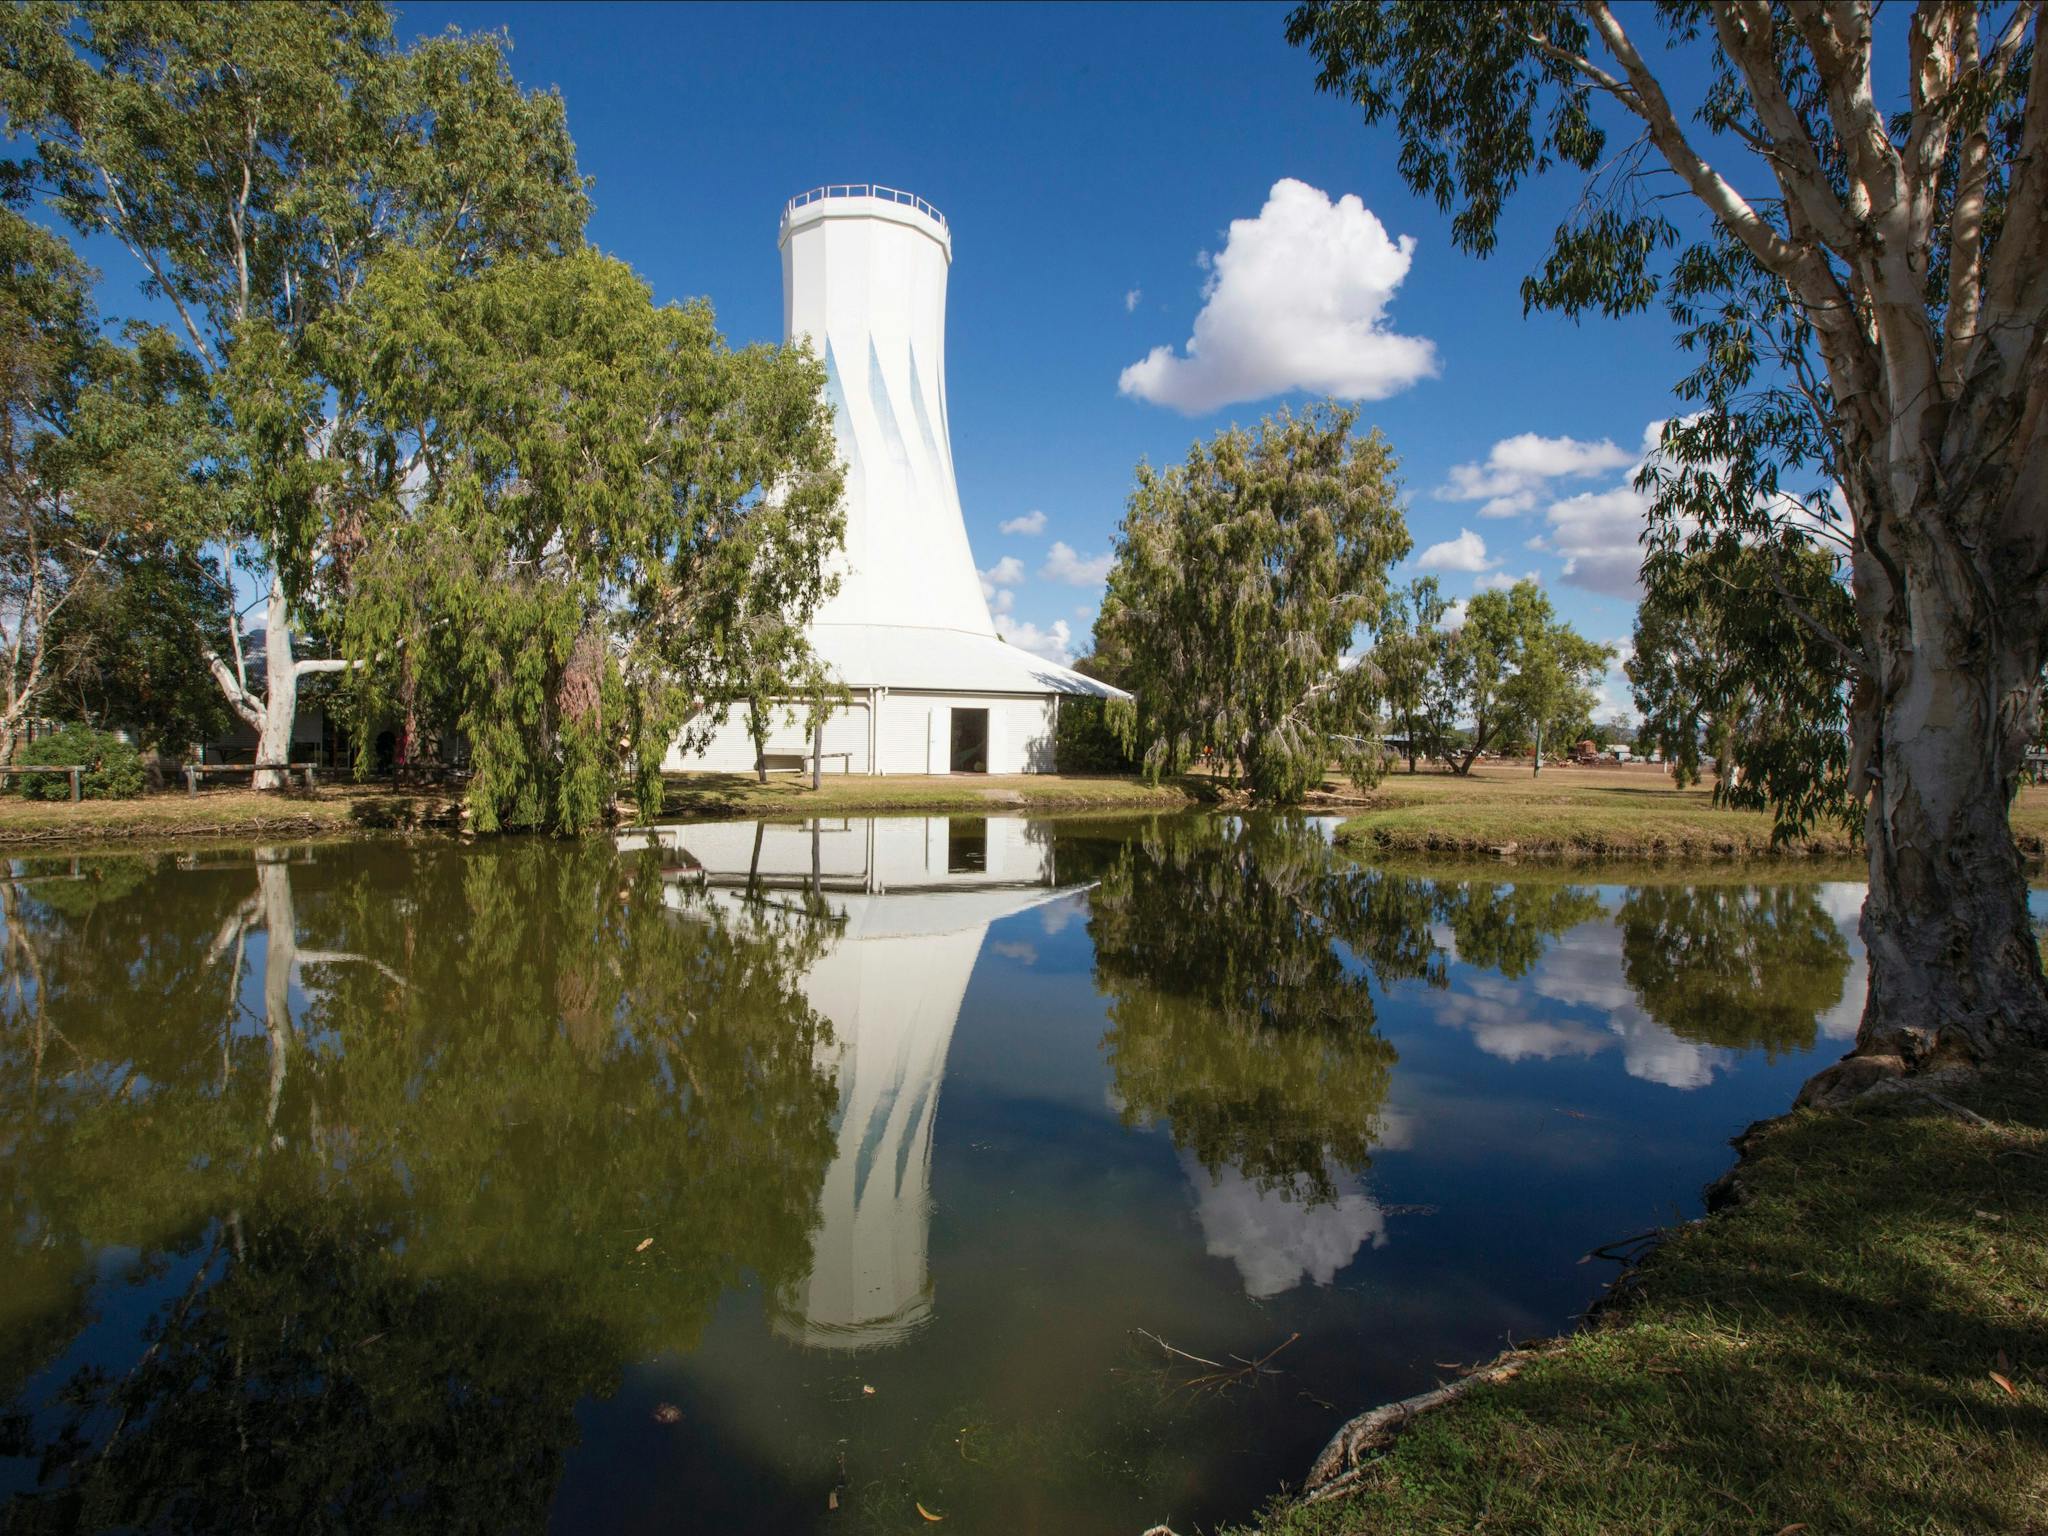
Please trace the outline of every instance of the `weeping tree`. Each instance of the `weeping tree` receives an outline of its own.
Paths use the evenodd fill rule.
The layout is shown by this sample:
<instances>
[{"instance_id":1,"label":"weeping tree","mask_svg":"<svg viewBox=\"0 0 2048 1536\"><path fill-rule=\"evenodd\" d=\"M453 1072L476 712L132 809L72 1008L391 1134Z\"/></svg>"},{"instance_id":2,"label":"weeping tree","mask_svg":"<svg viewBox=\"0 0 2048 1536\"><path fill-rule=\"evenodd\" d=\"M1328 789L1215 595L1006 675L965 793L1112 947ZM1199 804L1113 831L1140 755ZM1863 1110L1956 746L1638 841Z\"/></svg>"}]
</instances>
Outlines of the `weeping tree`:
<instances>
[{"instance_id":1,"label":"weeping tree","mask_svg":"<svg viewBox=\"0 0 2048 1536\"><path fill-rule=\"evenodd\" d=\"M401 48L381 5L32 4L0 10L0 114L27 152L9 170L80 233L117 242L139 268L143 297L167 309L222 436L203 456L216 492L211 529L214 550L231 555L262 614L262 660L245 652L237 613L224 652L209 629L189 638L234 712L259 735L258 762L286 760L302 680L347 669L342 657L295 654L306 633L336 627L321 611L343 598L367 508L379 495L380 467L362 453L362 398L347 387L331 344L332 320L359 301L368 275L389 252L421 249L466 274L506 256L580 246L588 206L558 95L522 91L506 66L503 39L449 34ZM259 773L260 787L283 787L281 774Z\"/></svg>"},{"instance_id":2,"label":"weeping tree","mask_svg":"<svg viewBox=\"0 0 2048 1536\"><path fill-rule=\"evenodd\" d=\"M361 363L344 381L365 403L362 429L385 482L355 552L343 650L363 668L355 699L362 719L399 717L412 735L445 728L468 738L475 768L467 799L475 827L582 831L606 819L621 778L631 775L642 807L660 805L660 764L674 743L699 744L732 707L810 673L801 627L829 590L827 562L841 540L840 479L821 365L803 348L727 348L707 304L655 306L645 284L621 263L591 251L513 260L469 276L425 255L387 259L349 316L337 318L335 353Z\"/></svg>"},{"instance_id":3,"label":"weeping tree","mask_svg":"<svg viewBox=\"0 0 2048 1536\"><path fill-rule=\"evenodd\" d=\"M1700 362L1681 389L1698 409L1665 430L1648 538L1653 549L1806 543L1839 553L1853 613L1832 621L1787 593L1785 611L1836 652L1848 682L1847 797L1862 807L1870 880L1862 926L1872 979L1855 1055L1811 1087L1823 1099L1928 1063L1982 1061L2008 1043L2048 1044L2048 1001L2008 814L2026 746L2038 727L2048 618L2048 59L2038 47L2038 6L1924 2L1880 26L1874 4L1665 3L1642 9L1529 0L1479 6L1316 0L1291 13L1288 34L1320 63L1319 85L1397 129L1404 179L1449 210L1460 248L1490 254L1504 207L1524 180L1562 165L1591 181L1522 291L1529 307L1619 316L1665 302ZM1708 90L1690 121L1671 101L1663 48L1704 56ZM1699 215L1689 236L1645 182L1656 169ZM1769 680L1778 658L1747 652L1750 676ZM1616 123L1635 135L1617 152L1608 139Z\"/></svg>"},{"instance_id":4,"label":"weeping tree","mask_svg":"<svg viewBox=\"0 0 2048 1536\"><path fill-rule=\"evenodd\" d=\"M1365 784L1379 776L1377 669L1346 662L1358 631L1376 623L1388 598L1387 568L1412 548L1400 508L1394 454L1377 430L1355 438L1356 411L1325 404L1296 415L1283 411L1249 431L1233 427L1192 448L1185 463L1158 472L1142 462L1114 548L1115 560L1095 632L1097 656L1136 697L1110 704L1111 724L1151 778L1183 771L1205 753L1262 800L1296 801L1318 784L1333 758Z\"/></svg>"}]
</instances>

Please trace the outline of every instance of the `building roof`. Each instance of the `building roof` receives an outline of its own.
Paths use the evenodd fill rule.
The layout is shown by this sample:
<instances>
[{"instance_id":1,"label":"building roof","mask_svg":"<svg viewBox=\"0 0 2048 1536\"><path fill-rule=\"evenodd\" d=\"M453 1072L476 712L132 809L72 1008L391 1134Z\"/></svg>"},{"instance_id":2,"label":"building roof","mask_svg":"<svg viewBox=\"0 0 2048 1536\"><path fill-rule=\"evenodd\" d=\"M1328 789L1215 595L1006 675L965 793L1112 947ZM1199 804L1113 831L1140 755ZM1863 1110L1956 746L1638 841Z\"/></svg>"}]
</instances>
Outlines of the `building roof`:
<instances>
[{"instance_id":1,"label":"building roof","mask_svg":"<svg viewBox=\"0 0 2048 1536\"><path fill-rule=\"evenodd\" d=\"M854 689L877 687L919 691L1031 695L1062 694L1106 699L1128 697L1123 691L991 636L962 630L903 625L814 623L808 633L813 648L841 684Z\"/></svg>"}]
</instances>

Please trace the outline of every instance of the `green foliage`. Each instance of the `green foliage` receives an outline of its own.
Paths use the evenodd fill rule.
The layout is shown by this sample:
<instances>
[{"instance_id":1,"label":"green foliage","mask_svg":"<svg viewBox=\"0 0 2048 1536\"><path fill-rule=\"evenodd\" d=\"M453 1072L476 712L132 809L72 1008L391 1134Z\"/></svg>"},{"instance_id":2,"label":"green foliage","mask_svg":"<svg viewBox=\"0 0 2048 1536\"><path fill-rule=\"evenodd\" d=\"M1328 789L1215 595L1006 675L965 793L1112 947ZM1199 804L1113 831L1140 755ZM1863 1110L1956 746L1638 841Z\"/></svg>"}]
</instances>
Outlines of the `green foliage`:
<instances>
[{"instance_id":1,"label":"green foliage","mask_svg":"<svg viewBox=\"0 0 2048 1536\"><path fill-rule=\"evenodd\" d=\"M12 760L21 767L40 764L84 767L80 785L82 797L92 799L126 799L142 794L145 775L135 746L110 732L82 726L67 726L19 745ZM70 792L68 777L52 774L10 776L10 787L27 799L68 800Z\"/></svg>"},{"instance_id":2,"label":"green foliage","mask_svg":"<svg viewBox=\"0 0 2048 1536\"><path fill-rule=\"evenodd\" d=\"M1080 696L1070 696L1060 699L1055 733L1054 754L1056 772L1064 774L1120 774L1134 772L1138 765L1111 724L1106 701ZM1074 670L1119 686L1119 679L1105 675L1104 664L1093 656L1076 658Z\"/></svg>"},{"instance_id":3,"label":"green foliage","mask_svg":"<svg viewBox=\"0 0 2048 1536\"><path fill-rule=\"evenodd\" d=\"M1758 887L1711 884L1655 884L1630 890L1619 913L1625 978L1646 1011L1678 1036L1708 1044L1734 1048L1761 1046L1769 1056L1812 1049L1817 1017L1840 1000L1850 958L1839 928L1810 885Z\"/></svg>"},{"instance_id":4,"label":"green foliage","mask_svg":"<svg viewBox=\"0 0 2048 1536\"><path fill-rule=\"evenodd\" d=\"M397 351L405 342L344 323L387 258L424 251L451 277L476 274L502 258L578 248L588 207L557 94L524 92L510 74L501 38L448 34L401 48L382 6L115 4L37 4L0 12L0 106L10 135L29 141L26 176L80 233L117 239L145 268L144 295L174 310L182 359L216 437L186 444L185 465L203 468L209 487L204 536L276 587L276 603L331 632L350 589L350 565L394 471L364 429L363 358L338 344ZM267 688L294 692L299 674L272 656ZM221 684L245 718L261 718L263 701ZM191 640L202 651L215 639L212 625Z\"/></svg>"},{"instance_id":5,"label":"green foliage","mask_svg":"<svg viewBox=\"0 0 2048 1536\"><path fill-rule=\"evenodd\" d=\"M1409 743L1406 755L1412 772L1421 757L1443 757L1449 752L1454 725L1454 702L1448 690L1447 662L1455 639L1441 624L1451 605L1443 598L1437 577L1425 576L1412 579L1407 588L1391 594L1367 659L1378 672L1390 721Z\"/></svg>"},{"instance_id":6,"label":"green foliage","mask_svg":"<svg viewBox=\"0 0 2048 1536\"><path fill-rule=\"evenodd\" d=\"M1324 0L1299 6L1287 19L1288 40L1308 47L1319 64L1318 89L1353 99L1369 124L1391 119L1401 130L1400 172L1411 188L1448 212L1456 205L1451 234L1457 247L1483 256L1494 248L1500 213L1522 182L1562 164L1592 173L1601 162L1607 136L1593 118L1594 88L1568 64L1537 49L1531 39L1546 36L1558 47L1579 54L1590 43L1589 29L1572 8L1542 0L1519 0L1485 7L1423 3L1377 4L1367 0ZM1603 275L1598 296L1610 305L1624 306L1635 290L1623 274ZM1626 220L1607 237L1622 248L1641 245L1640 220ZM1553 259L1569 265L1569 253Z\"/></svg>"},{"instance_id":7,"label":"green foliage","mask_svg":"<svg viewBox=\"0 0 2048 1536\"><path fill-rule=\"evenodd\" d=\"M104 339L89 293L93 275L59 239L9 208L0 207L0 399L7 420L0 450L0 605L7 612L6 645L0 656L0 757L32 718L61 714L155 733L167 716L187 724L215 721L218 706L185 707L212 685L186 638L171 650L153 643L180 620L207 631L220 629L225 592L189 553L201 496L189 468L208 442L207 423L176 350L161 332L132 326L126 346Z\"/></svg>"},{"instance_id":8,"label":"green foliage","mask_svg":"<svg viewBox=\"0 0 2048 1536\"><path fill-rule=\"evenodd\" d=\"M364 718L395 711L464 732L477 770L468 797L477 827L580 831L603 821L622 775L634 774L642 804L659 804L659 763L679 734L701 741L731 705L810 676L800 628L829 590L825 565L841 534L840 479L821 367L804 349L726 348L707 305L655 307L644 283L622 264L591 252L512 261L459 281L429 259L386 261L349 319L362 333L337 345L364 362L365 427L391 472L351 565L355 588L342 643L368 667L356 692Z\"/></svg>"},{"instance_id":9,"label":"green foliage","mask_svg":"<svg viewBox=\"0 0 2048 1536\"><path fill-rule=\"evenodd\" d=\"M1135 695L1135 704L1112 708L1111 723L1150 777L1182 772L1206 752L1263 800L1291 803L1319 784L1333 757L1366 784L1378 777L1376 669L1342 664L1360 628L1376 623L1387 600L1387 569L1412 547L1399 506L1395 456L1378 431L1354 440L1355 411L1324 404L1295 417L1284 410L1249 432L1234 427L1192 447L1186 463L1157 473L1143 463L1114 547L1116 558L1096 630L1097 654Z\"/></svg>"},{"instance_id":10,"label":"green foliage","mask_svg":"<svg viewBox=\"0 0 2048 1536\"><path fill-rule=\"evenodd\" d=\"M1131 773L1138 766L1108 720L1107 701L1079 696L1061 698L1054 742L1055 770L1064 774Z\"/></svg>"},{"instance_id":11,"label":"green foliage","mask_svg":"<svg viewBox=\"0 0 2048 1536\"><path fill-rule=\"evenodd\" d=\"M1534 582L1522 580L1509 589L1477 592L1468 603L1465 621L1448 648L1444 663L1446 690L1458 714L1474 721L1473 736L1458 771L1468 773L1481 750L1518 738L1533 746L1544 743L1556 751L1561 735L1589 718L1594 699L1590 685L1612 660L1612 649L1588 641L1556 617L1550 602Z\"/></svg>"},{"instance_id":12,"label":"green foliage","mask_svg":"<svg viewBox=\"0 0 2048 1536\"><path fill-rule=\"evenodd\" d=\"M1778 838L1796 837L1823 816L1860 831L1847 790L1849 684L1845 660L1832 636L1854 630L1853 602L1824 553L1800 545L1743 544L1728 536L1693 553L1662 550L1645 563L1645 596L1639 607L1628 674L1642 718L1641 741L1660 750L1681 784L1700 780L1702 749L1715 759L1717 803L1774 811ZM1773 658L1766 676L1758 657Z\"/></svg>"},{"instance_id":13,"label":"green foliage","mask_svg":"<svg viewBox=\"0 0 2048 1536\"><path fill-rule=\"evenodd\" d=\"M113 550L101 576L68 605L52 624L52 637L63 659L62 679L54 690L56 712L131 733L142 743L172 755L225 733L233 724L230 711L193 640L194 634L215 637L225 647L228 589L214 564L167 545L135 553Z\"/></svg>"}]
</instances>

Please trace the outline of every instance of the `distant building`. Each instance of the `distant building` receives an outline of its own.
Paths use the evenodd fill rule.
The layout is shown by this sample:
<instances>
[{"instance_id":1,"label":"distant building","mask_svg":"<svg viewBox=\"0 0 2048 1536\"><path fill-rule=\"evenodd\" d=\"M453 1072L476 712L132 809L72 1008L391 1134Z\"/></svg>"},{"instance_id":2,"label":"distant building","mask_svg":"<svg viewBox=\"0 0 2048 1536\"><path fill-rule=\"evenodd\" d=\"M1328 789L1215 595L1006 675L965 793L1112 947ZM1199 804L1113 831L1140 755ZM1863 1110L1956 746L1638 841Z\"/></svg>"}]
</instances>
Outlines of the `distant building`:
<instances>
[{"instance_id":1,"label":"distant building","mask_svg":"<svg viewBox=\"0 0 2048 1536\"><path fill-rule=\"evenodd\" d=\"M785 339L807 338L824 361L845 478L846 537L838 590L809 627L810 644L853 698L824 727L824 771L853 773L1041 772L1053 769L1054 725L1062 697L1116 697L1116 689L1004 642L997 634L969 544L955 480L945 385L945 303L953 240L945 218L921 199L882 186L826 186L790 199L781 220ZM700 754L670 754L668 769L751 770L757 755L743 715L736 711ZM770 767L796 767L811 751L801 724L778 711L767 745Z\"/></svg>"}]
</instances>

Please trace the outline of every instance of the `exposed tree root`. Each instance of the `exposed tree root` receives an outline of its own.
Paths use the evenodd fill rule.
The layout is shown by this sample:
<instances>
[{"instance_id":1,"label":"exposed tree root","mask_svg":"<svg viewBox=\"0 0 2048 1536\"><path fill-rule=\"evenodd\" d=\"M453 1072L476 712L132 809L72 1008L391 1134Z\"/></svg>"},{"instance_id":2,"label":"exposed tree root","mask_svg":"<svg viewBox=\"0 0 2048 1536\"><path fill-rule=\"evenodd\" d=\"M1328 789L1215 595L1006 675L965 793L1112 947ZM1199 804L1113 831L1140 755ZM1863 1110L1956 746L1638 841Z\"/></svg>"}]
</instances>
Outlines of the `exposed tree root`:
<instances>
[{"instance_id":1,"label":"exposed tree root","mask_svg":"<svg viewBox=\"0 0 2048 1536\"><path fill-rule=\"evenodd\" d=\"M1528 1363L1561 1347L1556 1340L1544 1344L1506 1351L1486 1365L1461 1378L1357 1416L1340 1428L1315 1460L1305 1485L1304 1502L1320 1502L1346 1493L1363 1476L1370 1453L1385 1448L1415 1417L1450 1404L1477 1386L1499 1384L1515 1377Z\"/></svg>"}]
</instances>

